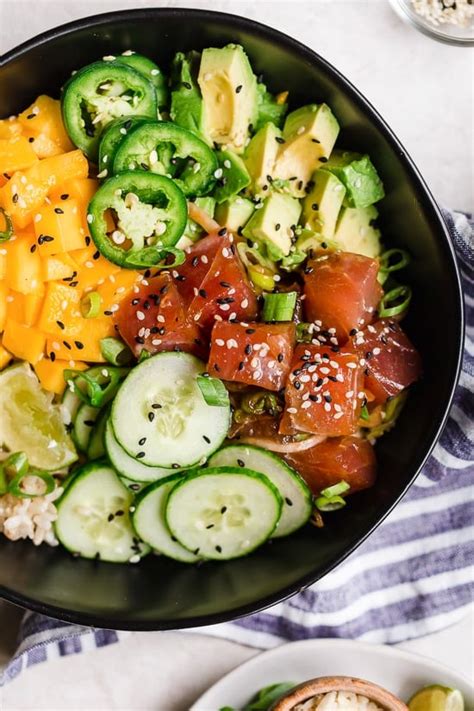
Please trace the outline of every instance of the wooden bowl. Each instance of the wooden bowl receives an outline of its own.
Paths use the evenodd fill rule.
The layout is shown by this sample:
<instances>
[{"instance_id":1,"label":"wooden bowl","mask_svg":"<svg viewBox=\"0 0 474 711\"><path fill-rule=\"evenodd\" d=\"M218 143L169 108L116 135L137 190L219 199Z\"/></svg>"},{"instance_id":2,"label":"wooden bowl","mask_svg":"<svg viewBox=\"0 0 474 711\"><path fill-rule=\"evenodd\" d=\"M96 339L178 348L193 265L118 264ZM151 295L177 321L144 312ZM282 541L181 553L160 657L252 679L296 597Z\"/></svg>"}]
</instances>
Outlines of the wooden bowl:
<instances>
[{"instance_id":1,"label":"wooden bowl","mask_svg":"<svg viewBox=\"0 0 474 711\"><path fill-rule=\"evenodd\" d=\"M303 703L315 696L335 691L348 691L367 698L375 703L384 711L408 711L406 704L387 690L371 682L353 677L333 676L329 677L321 677L304 682L297 686L272 706L270 711L291 711L298 704Z\"/></svg>"}]
</instances>

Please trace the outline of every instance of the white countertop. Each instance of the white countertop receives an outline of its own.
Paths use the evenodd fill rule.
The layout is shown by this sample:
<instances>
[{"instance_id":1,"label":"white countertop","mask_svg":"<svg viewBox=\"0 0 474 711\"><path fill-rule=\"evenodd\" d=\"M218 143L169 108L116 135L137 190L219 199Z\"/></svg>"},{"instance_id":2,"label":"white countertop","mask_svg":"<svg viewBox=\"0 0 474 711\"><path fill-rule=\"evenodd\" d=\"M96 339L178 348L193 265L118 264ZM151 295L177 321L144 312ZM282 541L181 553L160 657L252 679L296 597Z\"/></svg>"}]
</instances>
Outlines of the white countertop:
<instances>
[{"instance_id":1,"label":"white countertop","mask_svg":"<svg viewBox=\"0 0 474 711\"><path fill-rule=\"evenodd\" d=\"M473 50L442 45L424 37L402 23L384 0L275 0L184 2L129 0L0 0L1 53L41 31L82 16L124 8L154 6L179 6L209 8L230 12L265 22L299 39L327 58L361 90L393 128L420 169L435 196L442 205L473 210L472 100ZM31 669L4 689L0 699L0 707L6 711L25 709L95 709L185 711L193 700L224 673L256 653L253 649L210 637L177 633L131 634L123 643L87 654L58 659ZM469 676L474 668L472 638L474 619L473 615L460 623L435 635L399 645L438 660ZM0 664L11 649L19 616L16 608L0 604Z\"/></svg>"}]
</instances>

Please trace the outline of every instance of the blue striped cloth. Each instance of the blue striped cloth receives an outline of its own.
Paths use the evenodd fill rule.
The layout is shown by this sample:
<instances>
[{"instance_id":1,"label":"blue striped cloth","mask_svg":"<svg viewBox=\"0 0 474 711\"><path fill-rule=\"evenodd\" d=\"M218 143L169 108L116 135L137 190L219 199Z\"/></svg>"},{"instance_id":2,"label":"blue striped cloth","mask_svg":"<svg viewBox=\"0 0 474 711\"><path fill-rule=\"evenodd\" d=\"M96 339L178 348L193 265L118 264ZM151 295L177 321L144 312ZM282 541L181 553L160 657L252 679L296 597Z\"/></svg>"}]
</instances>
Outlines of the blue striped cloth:
<instances>
[{"instance_id":1,"label":"blue striped cloth","mask_svg":"<svg viewBox=\"0 0 474 711\"><path fill-rule=\"evenodd\" d=\"M320 637L354 638L379 643L394 643L433 632L456 622L466 613L473 597L474 587L472 574L474 518L474 310L474 249L472 225L464 214L443 211L444 217L451 232L460 262L465 294L467 330L462 374L448 422L442 436L426 466L404 499L370 538L351 556L327 577L292 598L265 611L237 621L191 631L218 636L260 648L268 648L290 640ZM55 657L78 653L117 642L130 633L90 629L66 624L34 613L26 613L22 624L18 649L0 678L0 684L12 679L27 667Z\"/></svg>"}]
</instances>

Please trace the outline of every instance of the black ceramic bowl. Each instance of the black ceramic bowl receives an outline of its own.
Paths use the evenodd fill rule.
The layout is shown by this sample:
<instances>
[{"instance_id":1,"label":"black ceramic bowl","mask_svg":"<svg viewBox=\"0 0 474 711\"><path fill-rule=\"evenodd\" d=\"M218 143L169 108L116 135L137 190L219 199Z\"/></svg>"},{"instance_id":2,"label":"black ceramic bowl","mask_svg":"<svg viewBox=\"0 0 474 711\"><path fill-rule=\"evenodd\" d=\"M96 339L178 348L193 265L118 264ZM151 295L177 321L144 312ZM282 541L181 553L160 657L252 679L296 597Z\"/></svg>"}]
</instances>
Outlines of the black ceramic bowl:
<instances>
[{"instance_id":1,"label":"black ceramic bowl","mask_svg":"<svg viewBox=\"0 0 474 711\"><path fill-rule=\"evenodd\" d=\"M341 144L371 154L384 181L388 197L380 204L381 226L387 244L408 248L414 258L405 278L413 287L414 297L407 328L424 359L425 377L413 391L397 427L378 444L379 480L374 488L353 497L344 511L328 517L325 529L306 528L287 539L277 540L246 558L226 563L189 566L151 556L138 566L97 563L73 558L62 549L36 548L29 543L0 542L0 591L7 600L54 617L100 627L142 630L171 629L217 623L258 611L289 596L323 576L344 559L379 524L412 483L434 445L445 420L457 378L461 354L463 316L459 277L447 230L434 201L406 152L381 118L352 85L321 57L292 39L266 26L232 15L181 9L150 9L101 15L71 23L35 38L4 56L0 63L0 106L4 116L23 110L40 92L56 95L71 71L105 55L116 54L130 48L150 56L166 69L175 51L238 42L246 48L256 73L263 73L271 91L289 90L292 107L320 100L329 103L342 125Z\"/></svg>"}]
</instances>

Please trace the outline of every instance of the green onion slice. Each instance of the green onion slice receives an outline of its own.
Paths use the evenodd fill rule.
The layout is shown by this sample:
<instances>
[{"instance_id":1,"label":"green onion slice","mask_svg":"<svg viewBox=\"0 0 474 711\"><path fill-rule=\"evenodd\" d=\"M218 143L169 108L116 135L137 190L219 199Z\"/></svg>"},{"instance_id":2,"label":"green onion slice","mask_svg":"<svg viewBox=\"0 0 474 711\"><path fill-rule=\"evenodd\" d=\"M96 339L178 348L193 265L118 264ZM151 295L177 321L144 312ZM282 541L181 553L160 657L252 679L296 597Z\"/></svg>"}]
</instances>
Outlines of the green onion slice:
<instances>
[{"instance_id":1,"label":"green onion slice","mask_svg":"<svg viewBox=\"0 0 474 711\"><path fill-rule=\"evenodd\" d=\"M93 374L89 371L78 372L74 370L65 369L63 374L69 388L78 395L80 399L91 406L99 408L112 399L116 393L121 382L128 373L130 369L126 368L105 366L98 373L96 367Z\"/></svg>"},{"instance_id":2,"label":"green onion slice","mask_svg":"<svg viewBox=\"0 0 474 711\"><path fill-rule=\"evenodd\" d=\"M206 403L210 406L217 406L221 407L228 406L229 402L229 395L227 390L221 380L203 375L197 375L197 384L201 392Z\"/></svg>"},{"instance_id":3,"label":"green onion slice","mask_svg":"<svg viewBox=\"0 0 474 711\"><path fill-rule=\"evenodd\" d=\"M0 206L0 214L2 214L5 222L5 230L0 230L0 242L5 242L11 239L13 232L13 226L12 221L10 217L4 209Z\"/></svg>"},{"instance_id":4,"label":"green onion slice","mask_svg":"<svg viewBox=\"0 0 474 711\"><path fill-rule=\"evenodd\" d=\"M184 263L186 255L183 250L172 248L160 249L157 247L152 246L143 249L136 253L129 254L125 259L124 266L130 268L142 269L143 268L168 269L174 268Z\"/></svg>"},{"instance_id":5,"label":"green onion slice","mask_svg":"<svg viewBox=\"0 0 474 711\"><path fill-rule=\"evenodd\" d=\"M7 493L8 487L8 483L5 471L3 466L0 466L0 496L5 495L3 494Z\"/></svg>"},{"instance_id":6,"label":"green onion slice","mask_svg":"<svg viewBox=\"0 0 474 711\"><path fill-rule=\"evenodd\" d=\"M387 318L399 315L403 313L408 309L412 296L412 289L408 286L405 285L394 288L388 292L382 297L378 311L381 318Z\"/></svg>"},{"instance_id":7,"label":"green onion slice","mask_svg":"<svg viewBox=\"0 0 474 711\"><path fill-rule=\"evenodd\" d=\"M13 495L20 498L35 498L39 496L44 496L50 493L55 489L56 485L55 481L52 475L47 472L33 470L28 472L19 474L13 478L8 487L8 491ZM22 482L27 477L34 477L40 479L44 485L42 492L30 493L23 488L22 487Z\"/></svg>"},{"instance_id":8,"label":"green onion slice","mask_svg":"<svg viewBox=\"0 0 474 711\"><path fill-rule=\"evenodd\" d=\"M346 501L340 496L333 496L331 497L321 496L315 499L315 505L319 511L325 512L329 512L337 510L342 508L346 505Z\"/></svg>"},{"instance_id":9,"label":"green onion slice","mask_svg":"<svg viewBox=\"0 0 474 711\"><path fill-rule=\"evenodd\" d=\"M392 248L382 253L380 257L380 271L388 274L399 270L407 266L411 261L409 253L405 250L398 248Z\"/></svg>"},{"instance_id":10,"label":"green onion slice","mask_svg":"<svg viewBox=\"0 0 474 711\"><path fill-rule=\"evenodd\" d=\"M27 456L24 452L18 452L10 455L3 463L3 469L5 473L8 478L12 478L18 475L25 475L29 468L29 464Z\"/></svg>"},{"instance_id":11,"label":"green onion slice","mask_svg":"<svg viewBox=\"0 0 474 711\"><path fill-rule=\"evenodd\" d=\"M267 322L277 322L292 321L296 304L297 296L296 290L291 292L264 294L263 320Z\"/></svg>"},{"instance_id":12,"label":"green onion slice","mask_svg":"<svg viewBox=\"0 0 474 711\"><path fill-rule=\"evenodd\" d=\"M81 313L84 318L95 318L99 315L102 302L102 297L97 291L93 291L88 293L82 298L81 303Z\"/></svg>"},{"instance_id":13,"label":"green onion slice","mask_svg":"<svg viewBox=\"0 0 474 711\"><path fill-rule=\"evenodd\" d=\"M329 498L336 496L340 496L341 494L345 493L350 490L350 485L346 481L342 480L336 484L326 488L320 492L320 495Z\"/></svg>"},{"instance_id":14,"label":"green onion slice","mask_svg":"<svg viewBox=\"0 0 474 711\"><path fill-rule=\"evenodd\" d=\"M363 405L361 409L360 415L361 419L368 421L370 418L369 412L367 406L368 405Z\"/></svg>"},{"instance_id":15,"label":"green onion slice","mask_svg":"<svg viewBox=\"0 0 474 711\"><path fill-rule=\"evenodd\" d=\"M255 286L265 291L272 291L275 286L275 282L272 274L262 271L266 268L254 266L248 268L248 274L251 280Z\"/></svg>"},{"instance_id":16,"label":"green onion slice","mask_svg":"<svg viewBox=\"0 0 474 711\"><path fill-rule=\"evenodd\" d=\"M131 362L133 355L128 346L119 339L112 337L107 337L100 340L100 348L102 356L111 364L117 366L125 365Z\"/></svg>"},{"instance_id":17,"label":"green onion slice","mask_svg":"<svg viewBox=\"0 0 474 711\"><path fill-rule=\"evenodd\" d=\"M138 363L140 363L147 359L151 357L152 353L149 351L145 349L142 349L138 358Z\"/></svg>"}]
</instances>

